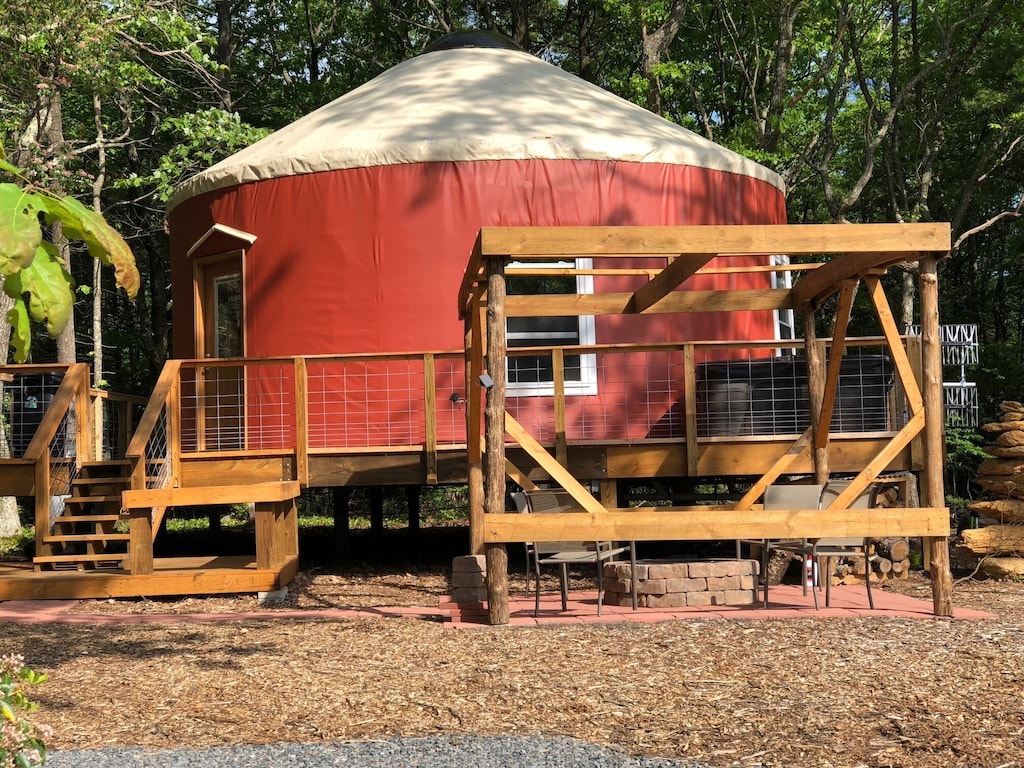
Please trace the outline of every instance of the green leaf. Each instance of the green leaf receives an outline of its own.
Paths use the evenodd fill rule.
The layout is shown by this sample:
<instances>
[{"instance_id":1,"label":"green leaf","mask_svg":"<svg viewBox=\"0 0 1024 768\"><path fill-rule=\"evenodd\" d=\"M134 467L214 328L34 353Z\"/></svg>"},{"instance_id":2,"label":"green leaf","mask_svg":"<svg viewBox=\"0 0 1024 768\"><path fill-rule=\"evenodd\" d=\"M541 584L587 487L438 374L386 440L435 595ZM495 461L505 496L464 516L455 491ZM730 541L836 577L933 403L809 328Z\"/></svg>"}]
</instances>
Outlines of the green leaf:
<instances>
[{"instance_id":1,"label":"green leaf","mask_svg":"<svg viewBox=\"0 0 1024 768\"><path fill-rule=\"evenodd\" d=\"M70 239L79 239L85 242L91 255L100 260L103 264L114 268L117 284L127 292L130 298L135 298L140 284L140 277L130 248L117 231L108 224L100 214L87 208L73 197L59 198L45 198L43 202L48 222L59 219L64 225L64 235Z\"/></svg>"},{"instance_id":2,"label":"green leaf","mask_svg":"<svg viewBox=\"0 0 1024 768\"><path fill-rule=\"evenodd\" d=\"M42 233L38 219L38 197L13 184L3 183L0 187L0 275L12 275L30 264L42 240Z\"/></svg>"},{"instance_id":3,"label":"green leaf","mask_svg":"<svg viewBox=\"0 0 1024 768\"><path fill-rule=\"evenodd\" d=\"M29 296L28 310L32 318L39 322L44 322L51 337L57 337L68 321L73 307L73 281L58 258L42 247L37 250L35 258L30 265L14 275L8 277L3 288L10 297L22 298L26 292Z\"/></svg>"}]
</instances>

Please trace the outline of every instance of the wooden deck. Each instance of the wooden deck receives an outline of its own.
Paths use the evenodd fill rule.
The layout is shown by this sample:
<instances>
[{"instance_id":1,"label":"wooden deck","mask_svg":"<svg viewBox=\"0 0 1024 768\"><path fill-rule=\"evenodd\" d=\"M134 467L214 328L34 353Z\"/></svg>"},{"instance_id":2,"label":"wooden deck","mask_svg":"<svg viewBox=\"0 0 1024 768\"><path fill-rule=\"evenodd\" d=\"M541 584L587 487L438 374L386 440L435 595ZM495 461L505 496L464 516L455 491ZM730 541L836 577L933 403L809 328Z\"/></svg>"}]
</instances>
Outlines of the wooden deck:
<instances>
[{"instance_id":1,"label":"wooden deck","mask_svg":"<svg viewBox=\"0 0 1024 768\"><path fill-rule=\"evenodd\" d=\"M293 578L298 569L298 557L293 558L276 568L258 568L254 556L212 556L156 558L151 574L133 574L121 569L86 571L34 571L31 563L0 563L0 600L71 599L124 597L147 597L275 591L283 587Z\"/></svg>"}]
</instances>

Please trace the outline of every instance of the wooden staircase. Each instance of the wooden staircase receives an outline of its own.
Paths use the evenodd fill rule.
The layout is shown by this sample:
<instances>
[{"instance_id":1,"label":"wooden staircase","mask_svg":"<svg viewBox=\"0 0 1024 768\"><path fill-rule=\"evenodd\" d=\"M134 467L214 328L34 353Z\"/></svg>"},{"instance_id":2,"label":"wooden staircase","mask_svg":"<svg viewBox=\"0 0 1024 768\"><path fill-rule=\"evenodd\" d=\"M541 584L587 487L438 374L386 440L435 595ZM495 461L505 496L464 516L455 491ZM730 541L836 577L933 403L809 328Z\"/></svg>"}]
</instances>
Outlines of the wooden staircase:
<instances>
[{"instance_id":1,"label":"wooden staircase","mask_svg":"<svg viewBox=\"0 0 1024 768\"><path fill-rule=\"evenodd\" d=\"M42 538L33 561L35 570L70 570L75 571L98 570L119 570L124 567L130 536L126 528L117 531L117 524L121 519L121 492L130 487L129 461L103 461L83 463L78 477L71 481L71 495L65 499L62 513L52 520L52 530Z\"/></svg>"}]
</instances>

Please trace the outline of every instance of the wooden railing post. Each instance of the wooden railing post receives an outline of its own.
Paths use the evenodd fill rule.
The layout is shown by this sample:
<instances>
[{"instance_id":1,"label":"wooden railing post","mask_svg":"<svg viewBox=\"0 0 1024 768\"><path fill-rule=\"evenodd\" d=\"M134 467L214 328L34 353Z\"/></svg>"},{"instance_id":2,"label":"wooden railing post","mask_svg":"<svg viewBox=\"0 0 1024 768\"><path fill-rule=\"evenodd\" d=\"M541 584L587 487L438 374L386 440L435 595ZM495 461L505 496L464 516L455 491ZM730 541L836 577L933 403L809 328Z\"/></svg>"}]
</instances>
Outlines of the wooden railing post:
<instances>
[{"instance_id":1,"label":"wooden railing post","mask_svg":"<svg viewBox=\"0 0 1024 768\"><path fill-rule=\"evenodd\" d=\"M819 430L819 425L822 415L826 377L823 345L817 341L814 309L808 309L803 314L804 335L810 412L810 424L816 437L813 446L813 460L816 484L825 484L829 477L828 429ZM822 434L825 441L820 445L817 438Z\"/></svg>"},{"instance_id":2,"label":"wooden railing post","mask_svg":"<svg viewBox=\"0 0 1024 768\"><path fill-rule=\"evenodd\" d=\"M694 477L699 475L699 444L697 438L697 392L695 350L694 344L684 344L683 349L684 371L684 389L683 393L687 472L687 476Z\"/></svg>"},{"instance_id":3,"label":"wooden railing post","mask_svg":"<svg viewBox=\"0 0 1024 768\"><path fill-rule=\"evenodd\" d=\"M484 510L486 514L502 514L505 510L505 448L506 338L505 300L506 288L504 259L494 258L487 261L488 288L487 303L487 372L491 381L486 392L485 427L485 442L486 446ZM501 543L488 543L485 550L487 574L488 620L491 625L503 625L509 623L508 586L508 563L506 547Z\"/></svg>"},{"instance_id":4,"label":"wooden railing post","mask_svg":"<svg viewBox=\"0 0 1024 768\"><path fill-rule=\"evenodd\" d=\"M438 481L437 470L437 429L435 361L433 353L425 353L423 358L424 372L425 460L426 480L428 485L436 485Z\"/></svg>"},{"instance_id":5,"label":"wooden railing post","mask_svg":"<svg viewBox=\"0 0 1024 768\"><path fill-rule=\"evenodd\" d=\"M926 257L920 261L922 376L925 423L924 427L925 447L922 496L924 504L930 507L945 507L943 479L944 459L943 441L944 417L944 400L941 357L941 336L939 324L937 274L936 258ZM948 541L946 537L934 537L931 541L931 557L930 572L932 583L934 613L939 616L953 616L952 579L949 563Z\"/></svg>"},{"instance_id":6,"label":"wooden railing post","mask_svg":"<svg viewBox=\"0 0 1024 768\"><path fill-rule=\"evenodd\" d=\"M478 294L474 292L471 310L466 321L467 370L466 375L467 465L467 499L470 524L470 553L476 555L484 555L483 519L484 500L483 461L481 445L481 414L482 402L480 380L485 349L484 341L485 317L478 307Z\"/></svg>"},{"instance_id":7,"label":"wooden railing post","mask_svg":"<svg viewBox=\"0 0 1024 768\"><path fill-rule=\"evenodd\" d=\"M46 450L36 458L34 469L34 506L36 555L47 556L53 554L53 549L52 545L44 543L45 538L50 532L50 452Z\"/></svg>"},{"instance_id":8,"label":"wooden railing post","mask_svg":"<svg viewBox=\"0 0 1024 768\"><path fill-rule=\"evenodd\" d=\"M564 361L564 351L560 348L556 347L552 349L554 405L555 455L558 462L563 466L568 466L566 428L565 376Z\"/></svg>"},{"instance_id":9,"label":"wooden railing post","mask_svg":"<svg viewBox=\"0 0 1024 768\"><path fill-rule=\"evenodd\" d=\"M294 357L296 424L295 446L296 454L296 479L304 486L308 486L309 480L309 434L308 411L308 372L305 357Z\"/></svg>"}]
</instances>

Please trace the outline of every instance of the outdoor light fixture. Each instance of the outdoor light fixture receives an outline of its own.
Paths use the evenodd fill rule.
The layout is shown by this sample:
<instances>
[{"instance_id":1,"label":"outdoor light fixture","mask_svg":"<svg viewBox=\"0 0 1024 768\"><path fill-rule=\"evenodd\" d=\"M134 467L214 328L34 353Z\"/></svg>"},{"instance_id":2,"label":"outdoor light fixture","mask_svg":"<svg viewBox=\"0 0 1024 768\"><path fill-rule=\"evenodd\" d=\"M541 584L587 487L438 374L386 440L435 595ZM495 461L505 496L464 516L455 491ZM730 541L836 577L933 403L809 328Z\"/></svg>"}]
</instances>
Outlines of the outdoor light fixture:
<instances>
[{"instance_id":1,"label":"outdoor light fixture","mask_svg":"<svg viewBox=\"0 0 1024 768\"><path fill-rule=\"evenodd\" d=\"M466 403L466 399L465 396L457 392L452 392L449 398L450 402L454 405L462 405Z\"/></svg>"},{"instance_id":2,"label":"outdoor light fixture","mask_svg":"<svg viewBox=\"0 0 1024 768\"><path fill-rule=\"evenodd\" d=\"M482 386L486 389L490 389L494 386L494 382L492 378L486 373L482 373L479 378L481 386Z\"/></svg>"}]
</instances>

